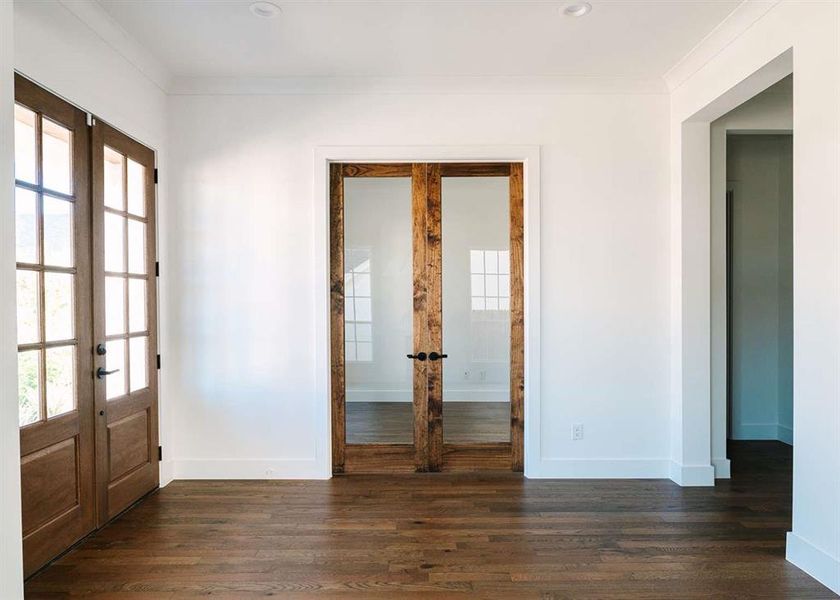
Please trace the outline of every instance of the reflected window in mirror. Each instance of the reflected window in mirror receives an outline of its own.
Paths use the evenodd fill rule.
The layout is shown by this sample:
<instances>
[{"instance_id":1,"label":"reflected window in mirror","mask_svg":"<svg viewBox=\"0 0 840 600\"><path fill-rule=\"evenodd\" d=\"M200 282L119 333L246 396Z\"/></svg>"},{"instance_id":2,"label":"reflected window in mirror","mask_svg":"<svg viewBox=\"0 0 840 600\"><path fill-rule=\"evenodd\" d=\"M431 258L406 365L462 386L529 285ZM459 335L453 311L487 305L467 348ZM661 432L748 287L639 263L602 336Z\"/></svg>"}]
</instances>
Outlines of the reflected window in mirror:
<instances>
[{"instance_id":1,"label":"reflected window in mirror","mask_svg":"<svg viewBox=\"0 0 840 600\"><path fill-rule=\"evenodd\" d=\"M344 282L345 286L345 360L349 362L372 362L373 347L372 332L372 298L371 275L371 253L369 248L348 248L345 252Z\"/></svg>"}]
</instances>

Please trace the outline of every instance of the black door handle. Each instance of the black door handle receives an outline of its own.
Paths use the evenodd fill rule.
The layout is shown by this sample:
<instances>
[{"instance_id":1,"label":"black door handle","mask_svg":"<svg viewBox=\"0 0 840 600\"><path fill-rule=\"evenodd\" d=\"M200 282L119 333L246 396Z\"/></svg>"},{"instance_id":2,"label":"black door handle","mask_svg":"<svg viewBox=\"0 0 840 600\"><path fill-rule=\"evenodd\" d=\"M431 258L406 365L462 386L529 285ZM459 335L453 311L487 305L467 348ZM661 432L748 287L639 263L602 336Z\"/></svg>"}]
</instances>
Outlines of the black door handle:
<instances>
[{"instance_id":1,"label":"black door handle","mask_svg":"<svg viewBox=\"0 0 840 600\"><path fill-rule=\"evenodd\" d=\"M419 352L416 354L408 354L407 357L411 359L415 359L421 361L425 361L427 358L427 354L424 352Z\"/></svg>"},{"instance_id":2,"label":"black door handle","mask_svg":"<svg viewBox=\"0 0 840 600\"><path fill-rule=\"evenodd\" d=\"M446 354L438 354L437 352L433 351L428 356L429 360L432 361L436 361L440 359L446 358L449 356Z\"/></svg>"},{"instance_id":3,"label":"black door handle","mask_svg":"<svg viewBox=\"0 0 840 600\"><path fill-rule=\"evenodd\" d=\"M96 376L98 379L102 379L106 376L115 373L119 371L119 369L115 369L110 371L105 370L105 368L101 367L99 367L96 372Z\"/></svg>"}]
</instances>

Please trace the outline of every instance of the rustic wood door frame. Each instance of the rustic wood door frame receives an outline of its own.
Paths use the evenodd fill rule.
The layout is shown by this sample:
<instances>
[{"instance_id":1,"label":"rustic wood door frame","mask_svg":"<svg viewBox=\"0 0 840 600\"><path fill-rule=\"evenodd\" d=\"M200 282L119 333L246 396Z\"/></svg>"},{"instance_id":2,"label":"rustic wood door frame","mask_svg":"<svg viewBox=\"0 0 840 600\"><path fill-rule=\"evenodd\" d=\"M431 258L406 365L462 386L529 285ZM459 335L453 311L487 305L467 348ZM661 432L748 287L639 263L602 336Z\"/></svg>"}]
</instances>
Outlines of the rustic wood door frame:
<instances>
[{"instance_id":1,"label":"rustic wood door frame","mask_svg":"<svg viewBox=\"0 0 840 600\"><path fill-rule=\"evenodd\" d=\"M340 163L330 163L329 187L330 319L331 428L332 472L476 470L482 468L524 470L525 343L524 312L525 271L524 266L524 164L520 162L420 163ZM413 362L414 444L346 444L346 388L344 347L344 179L350 177L399 177L410 176L412 185L412 233L413 239L414 353L442 348L441 177L508 177L510 182L511 324L510 333L510 441L490 444L443 444L443 361Z\"/></svg>"}]
</instances>

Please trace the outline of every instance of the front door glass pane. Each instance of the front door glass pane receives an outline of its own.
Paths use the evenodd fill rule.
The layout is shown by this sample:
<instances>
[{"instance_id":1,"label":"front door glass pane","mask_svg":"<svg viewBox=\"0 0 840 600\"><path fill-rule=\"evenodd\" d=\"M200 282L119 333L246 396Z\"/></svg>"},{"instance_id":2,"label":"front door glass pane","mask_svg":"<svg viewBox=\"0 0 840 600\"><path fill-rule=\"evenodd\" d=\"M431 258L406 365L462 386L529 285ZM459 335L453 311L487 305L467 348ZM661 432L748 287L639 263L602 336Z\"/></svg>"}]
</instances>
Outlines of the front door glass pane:
<instances>
[{"instance_id":1,"label":"front door glass pane","mask_svg":"<svg viewBox=\"0 0 840 600\"><path fill-rule=\"evenodd\" d=\"M47 416L52 417L60 415L75 409L75 392L74 388L75 366L75 346L62 346L46 349L46 394Z\"/></svg>"},{"instance_id":2,"label":"front door glass pane","mask_svg":"<svg viewBox=\"0 0 840 600\"><path fill-rule=\"evenodd\" d=\"M344 274L345 296L346 424L346 440L348 444L380 443L412 444L414 423L413 398L413 362L405 355L413 353L412 200L411 178L405 177L390 178L344 178L345 225L345 257Z\"/></svg>"},{"instance_id":3,"label":"front door glass pane","mask_svg":"<svg viewBox=\"0 0 840 600\"><path fill-rule=\"evenodd\" d=\"M448 355L443 367L443 427L445 443L510 442L510 278L509 253L509 177L443 177L441 192L443 351Z\"/></svg>"}]
</instances>

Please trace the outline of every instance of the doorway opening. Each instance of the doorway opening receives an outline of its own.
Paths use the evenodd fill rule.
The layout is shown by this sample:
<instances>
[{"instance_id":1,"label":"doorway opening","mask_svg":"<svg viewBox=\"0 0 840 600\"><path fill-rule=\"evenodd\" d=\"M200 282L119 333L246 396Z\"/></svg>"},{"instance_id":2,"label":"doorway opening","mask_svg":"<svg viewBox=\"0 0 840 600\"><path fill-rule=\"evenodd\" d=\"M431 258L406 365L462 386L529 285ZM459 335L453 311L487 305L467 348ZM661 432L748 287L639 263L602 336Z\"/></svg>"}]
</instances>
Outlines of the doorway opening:
<instances>
[{"instance_id":1,"label":"doorway opening","mask_svg":"<svg viewBox=\"0 0 840 600\"><path fill-rule=\"evenodd\" d=\"M725 134L723 144L713 145L713 182L725 186L725 210L726 434L727 457L732 461L742 459L744 464L731 466L741 474L760 467L762 461L792 468L793 418L793 174L792 75L785 78L713 123L711 131ZM725 157L714 157L722 149ZM714 172L723 168L724 174Z\"/></svg>"},{"instance_id":2,"label":"doorway opening","mask_svg":"<svg viewBox=\"0 0 840 600\"><path fill-rule=\"evenodd\" d=\"M330 250L332 449L333 473L501 469L522 471L524 438L524 277L523 163L334 163L330 165Z\"/></svg>"}]
</instances>

